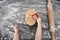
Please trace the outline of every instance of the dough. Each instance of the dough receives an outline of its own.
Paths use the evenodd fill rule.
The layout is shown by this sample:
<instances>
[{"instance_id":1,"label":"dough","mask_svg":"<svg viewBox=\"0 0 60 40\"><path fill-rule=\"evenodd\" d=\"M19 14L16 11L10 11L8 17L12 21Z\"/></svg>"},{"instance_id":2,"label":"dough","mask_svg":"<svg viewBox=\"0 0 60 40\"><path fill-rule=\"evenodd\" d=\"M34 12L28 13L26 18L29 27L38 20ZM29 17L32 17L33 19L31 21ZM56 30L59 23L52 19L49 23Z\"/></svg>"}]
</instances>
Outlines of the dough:
<instances>
[{"instance_id":1,"label":"dough","mask_svg":"<svg viewBox=\"0 0 60 40\"><path fill-rule=\"evenodd\" d=\"M35 24L36 22L36 20L32 18L32 14L33 15L37 13L35 9L28 9L25 14L25 20L26 24L30 25L31 26Z\"/></svg>"}]
</instances>

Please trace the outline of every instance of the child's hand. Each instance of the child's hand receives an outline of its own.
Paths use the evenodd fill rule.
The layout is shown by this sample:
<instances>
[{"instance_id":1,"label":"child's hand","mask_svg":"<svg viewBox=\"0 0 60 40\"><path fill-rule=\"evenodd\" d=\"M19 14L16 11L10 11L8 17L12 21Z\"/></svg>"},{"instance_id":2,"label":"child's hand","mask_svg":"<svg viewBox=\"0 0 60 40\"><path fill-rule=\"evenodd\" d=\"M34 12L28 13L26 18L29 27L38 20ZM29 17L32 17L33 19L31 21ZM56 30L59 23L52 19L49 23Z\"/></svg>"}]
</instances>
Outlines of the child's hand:
<instances>
[{"instance_id":1,"label":"child's hand","mask_svg":"<svg viewBox=\"0 0 60 40\"><path fill-rule=\"evenodd\" d=\"M37 14L33 14L35 15L32 15L32 18L36 20L38 19L38 15Z\"/></svg>"},{"instance_id":2,"label":"child's hand","mask_svg":"<svg viewBox=\"0 0 60 40\"><path fill-rule=\"evenodd\" d=\"M41 22L41 18L39 17L38 16L37 23L40 23Z\"/></svg>"},{"instance_id":3,"label":"child's hand","mask_svg":"<svg viewBox=\"0 0 60 40\"><path fill-rule=\"evenodd\" d=\"M39 22L41 22L41 18L36 14L35 14L31 17L33 17L33 19L37 20L37 24Z\"/></svg>"},{"instance_id":4,"label":"child's hand","mask_svg":"<svg viewBox=\"0 0 60 40\"><path fill-rule=\"evenodd\" d=\"M15 32L16 32L20 31L18 30L18 26L16 25L15 24L13 28Z\"/></svg>"}]
</instances>

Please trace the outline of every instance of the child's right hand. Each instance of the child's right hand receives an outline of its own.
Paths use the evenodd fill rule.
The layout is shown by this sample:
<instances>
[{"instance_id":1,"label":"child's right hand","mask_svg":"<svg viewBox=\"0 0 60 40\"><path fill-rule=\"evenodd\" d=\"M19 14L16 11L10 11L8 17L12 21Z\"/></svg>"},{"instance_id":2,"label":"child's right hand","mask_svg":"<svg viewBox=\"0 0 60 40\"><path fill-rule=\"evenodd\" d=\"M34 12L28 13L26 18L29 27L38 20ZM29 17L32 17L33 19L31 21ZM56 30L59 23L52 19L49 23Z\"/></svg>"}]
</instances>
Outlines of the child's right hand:
<instances>
[{"instance_id":1,"label":"child's right hand","mask_svg":"<svg viewBox=\"0 0 60 40\"><path fill-rule=\"evenodd\" d=\"M37 19L37 23L40 23L41 22L41 18L39 16Z\"/></svg>"},{"instance_id":2,"label":"child's right hand","mask_svg":"<svg viewBox=\"0 0 60 40\"><path fill-rule=\"evenodd\" d=\"M38 15L37 14L33 14L35 15L32 15L32 18L36 20L38 19Z\"/></svg>"},{"instance_id":3,"label":"child's right hand","mask_svg":"<svg viewBox=\"0 0 60 40\"><path fill-rule=\"evenodd\" d=\"M38 21L36 22L40 22L41 20L41 18L36 14L35 14L31 17L34 17L32 18Z\"/></svg>"}]
</instances>

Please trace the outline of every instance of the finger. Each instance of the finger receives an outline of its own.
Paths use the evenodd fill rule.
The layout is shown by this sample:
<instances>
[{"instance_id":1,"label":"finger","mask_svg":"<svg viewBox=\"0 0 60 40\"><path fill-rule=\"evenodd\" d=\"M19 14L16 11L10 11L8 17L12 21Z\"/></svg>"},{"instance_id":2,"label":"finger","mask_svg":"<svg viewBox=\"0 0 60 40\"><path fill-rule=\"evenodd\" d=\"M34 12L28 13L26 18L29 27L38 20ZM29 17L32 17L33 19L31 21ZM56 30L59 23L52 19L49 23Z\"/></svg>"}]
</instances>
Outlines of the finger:
<instances>
[{"instance_id":1,"label":"finger","mask_svg":"<svg viewBox=\"0 0 60 40\"><path fill-rule=\"evenodd\" d=\"M38 15L37 14L33 14L32 17L33 19L37 19L38 17Z\"/></svg>"},{"instance_id":2,"label":"finger","mask_svg":"<svg viewBox=\"0 0 60 40\"><path fill-rule=\"evenodd\" d=\"M18 26L16 25L14 25L13 28L18 28Z\"/></svg>"}]
</instances>

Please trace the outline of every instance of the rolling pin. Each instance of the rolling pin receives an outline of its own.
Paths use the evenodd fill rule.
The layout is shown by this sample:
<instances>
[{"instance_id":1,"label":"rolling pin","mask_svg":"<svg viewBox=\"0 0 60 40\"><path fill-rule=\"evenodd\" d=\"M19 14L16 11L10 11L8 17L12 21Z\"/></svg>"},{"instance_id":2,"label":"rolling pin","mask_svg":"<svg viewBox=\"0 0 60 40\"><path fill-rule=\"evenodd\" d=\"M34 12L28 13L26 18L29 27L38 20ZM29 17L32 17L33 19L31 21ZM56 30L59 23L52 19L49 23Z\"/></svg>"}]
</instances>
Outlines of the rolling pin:
<instances>
[{"instance_id":1,"label":"rolling pin","mask_svg":"<svg viewBox=\"0 0 60 40\"><path fill-rule=\"evenodd\" d=\"M48 0L47 8L48 14L48 20L50 29L52 40L56 40L55 35L55 30L54 19L53 10L51 0Z\"/></svg>"}]
</instances>

